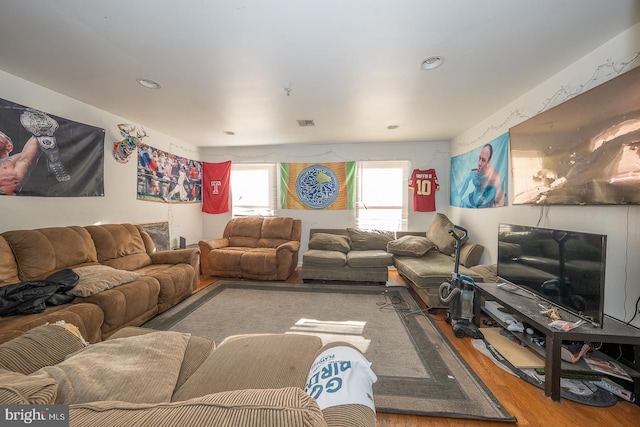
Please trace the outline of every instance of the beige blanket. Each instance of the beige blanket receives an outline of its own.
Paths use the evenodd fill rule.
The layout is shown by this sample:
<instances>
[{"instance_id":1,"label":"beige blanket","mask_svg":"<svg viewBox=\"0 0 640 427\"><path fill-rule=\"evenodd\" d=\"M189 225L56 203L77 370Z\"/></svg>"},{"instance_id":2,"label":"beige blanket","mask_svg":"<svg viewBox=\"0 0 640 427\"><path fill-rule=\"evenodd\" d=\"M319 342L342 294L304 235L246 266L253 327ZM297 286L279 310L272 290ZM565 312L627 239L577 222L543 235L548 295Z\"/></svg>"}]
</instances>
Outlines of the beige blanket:
<instances>
[{"instance_id":1,"label":"beige blanket","mask_svg":"<svg viewBox=\"0 0 640 427\"><path fill-rule=\"evenodd\" d=\"M72 404L108 400L138 403L152 403L169 402L175 388L190 334L163 331L132 337L109 340L92 345L68 358L57 365L45 367L31 375L54 378L59 386L55 404Z\"/></svg>"}]
</instances>

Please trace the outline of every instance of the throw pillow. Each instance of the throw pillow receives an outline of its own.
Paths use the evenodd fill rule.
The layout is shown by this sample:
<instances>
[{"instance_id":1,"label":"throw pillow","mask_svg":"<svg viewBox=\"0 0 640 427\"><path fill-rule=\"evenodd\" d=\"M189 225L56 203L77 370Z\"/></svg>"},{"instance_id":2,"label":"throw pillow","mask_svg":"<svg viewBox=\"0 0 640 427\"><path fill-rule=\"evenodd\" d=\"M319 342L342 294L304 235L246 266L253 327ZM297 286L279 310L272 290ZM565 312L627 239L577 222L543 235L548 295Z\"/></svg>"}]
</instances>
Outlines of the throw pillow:
<instances>
[{"instance_id":1,"label":"throw pillow","mask_svg":"<svg viewBox=\"0 0 640 427\"><path fill-rule=\"evenodd\" d=\"M426 233L426 237L434 243L437 247L439 252L450 256L455 250L456 240L449 234L449 230L454 229L454 225L445 214L437 213L430 227ZM455 231L458 236L462 236L462 232L455 230Z\"/></svg>"},{"instance_id":2,"label":"throw pillow","mask_svg":"<svg viewBox=\"0 0 640 427\"><path fill-rule=\"evenodd\" d=\"M4 405L45 405L54 403L57 390L57 383L51 378L38 378L32 377L19 373L6 370L0 369L0 402Z\"/></svg>"},{"instance_id":3,"label":"throw pillow","mask_svg":"<svg viewBox=\"0 0 640 427\"><path fill-rule=\"evenodd\" d=\"M108 289L133 281L141 277L141 274L129 271L116 269L105 265L91 265L72 269L79 277L77 285L66 293L80 297L87 297Z\"/></svg>"},{"instance_id":4,"label":"throw pillow","mask_svg":"<svg viewBox=\"0 0 640 427\"><path fill-rule=\"evenodd\" d=\"M176 386L181 366L189 339L189 334L167 331L159 331L137 336L106 340L88 347L54 366L47 366L30 375L35 378L54 378L58 386L56 400L56 404L69 404L108 400L115 400L138 403L150 403L169 402Z\"/></svg>"},{"instance_id":5,"label":"throw pillow","mask_svg":"<svg viewBox=\"0 0 640 427\"><path fill-rule=\"evenodd\" d=\"M378 230L363 230L348 228L347 229L351 243L351 249L356 250L386 250L387 243L395 239L395 234L394 232Z\"/></svg>"},{"instance_id":6,"label":"throw pillow","mask_svg":"<svg viewBox=\"0 0 640 427\"><path fill-rule=\"evenodd\" d=\"M387 252L400 256L421 257L430 250L436 248L436 245L427 238L422 236L405 235L395 240L391 241L387 244Z\"/></svg>"},{"instance_id":7,"label":"throw pillow","mask_svg":"<svg viewBox=\"0 0 640 427\"><path fill-rule=\"evenodd\" d=\"M314 233L309 242L309 249L328 250L338 251L344 253L349 252L351 248L348 236L326 233Z\"/></svg>"}]
</instances>

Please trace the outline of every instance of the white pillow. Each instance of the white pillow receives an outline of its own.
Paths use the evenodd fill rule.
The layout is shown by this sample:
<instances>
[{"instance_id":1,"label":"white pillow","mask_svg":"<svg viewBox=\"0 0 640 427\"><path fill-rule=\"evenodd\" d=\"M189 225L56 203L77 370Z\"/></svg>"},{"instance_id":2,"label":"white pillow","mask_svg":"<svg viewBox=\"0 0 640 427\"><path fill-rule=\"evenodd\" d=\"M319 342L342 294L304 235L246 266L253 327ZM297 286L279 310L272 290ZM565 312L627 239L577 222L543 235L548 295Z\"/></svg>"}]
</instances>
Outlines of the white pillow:
<instances>
[{"instance_id":1,"label":"white pillow","mask_svg":"<svg viewBox=\"0 0 640 427\"><path fill-rule=\"evenodd\" d=\"M142 276L141 274L124 270L120 270L104 265L93 265L75 268L72 270L80 277L77 283L71 290L67 291L68 294L80 297L87 297L108 289L133 281Z\"/></svg>"}]
</instances>

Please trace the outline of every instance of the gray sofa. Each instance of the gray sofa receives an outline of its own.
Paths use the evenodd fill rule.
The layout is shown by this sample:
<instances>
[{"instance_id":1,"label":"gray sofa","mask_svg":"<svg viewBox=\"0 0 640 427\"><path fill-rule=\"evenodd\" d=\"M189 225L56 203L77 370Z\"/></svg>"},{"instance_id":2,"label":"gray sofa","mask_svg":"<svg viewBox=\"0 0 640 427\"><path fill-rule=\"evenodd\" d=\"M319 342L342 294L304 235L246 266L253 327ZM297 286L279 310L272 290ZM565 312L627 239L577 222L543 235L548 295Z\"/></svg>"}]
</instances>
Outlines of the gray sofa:
<instances>
[{"instance_id":1,"label":"gray sofa","mask_svg":"<svg viewBox=\"0 0 640 427\"><path fill-rule=\"evenodd\" d=\"M438 296L438 289L443 282L450 279L455 266L455 240L449 233L454 224L443 214L438 213L427 231L401 231L395 232L358 230L349 228L345 229L310 229L309 250L303 254L301 274L304 281L345 281L386 283L388 279L388 267L395 267L401 276L405 278L417 295L430 307L442 306ZM484 249L482 245L465 241L461 248L459 273L480 282L483 276L470 268L477 265Z\"/></svg>"},{"instance_id":2,"label":"gray sofa","mask_svg":"<svg viewBox=\"0 0 640 427\"><path fill-rule=\"evenodd\" d=\"M301 274L303 281L353 281L387 283L388 278L388 267L393 265L393 255L386 251L386 244L395 238L393 233L387 232L370 232L348 228L346 229L310 229L309 250L303 254L303 260Z\"/></svg>"}]
</instances>

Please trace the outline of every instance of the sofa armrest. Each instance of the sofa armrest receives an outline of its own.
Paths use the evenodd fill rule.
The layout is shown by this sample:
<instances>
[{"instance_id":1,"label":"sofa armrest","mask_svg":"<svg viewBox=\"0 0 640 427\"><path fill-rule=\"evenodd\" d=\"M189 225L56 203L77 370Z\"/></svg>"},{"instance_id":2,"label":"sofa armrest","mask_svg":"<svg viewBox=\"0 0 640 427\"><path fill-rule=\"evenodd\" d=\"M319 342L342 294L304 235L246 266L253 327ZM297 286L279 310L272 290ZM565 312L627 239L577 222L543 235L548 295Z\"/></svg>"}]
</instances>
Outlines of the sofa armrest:
<instances>
[{"instance_id":1,"label":"sofa armrest","mask_svg":"<svg viewBox=\"0 0 640 427\"><path fill-rule=\"evenodd\" d=\"M293 252L299 251L300 246L300 242L296 241L289 241L280 245L276 248L276 252L286 251Z\"/></svg>"},{"instance_id":2,"label":"sofa armrest","mask_svg":"<svg viewBox=\"0 0 640 427\"><path fill-rule=\"evenodd\" d=\"M199 257L200 250L196 248L192 248L188 249L167 250L163 251L155 252L151 255L152 264L179 264L183 263L197 265Z\"/></svg>"},{"instance_id":3,"label":"sofa armrest","mask_svg":"<svg viewBox=\"0 0 640 427\"><path fill-rule=\"evenodd\" d=\"M115 420L117 425L138 426L170 426L181 425L190 426L197 425L242 427L263 426L285 426L302 425L310 427L327 427L323 415L315 401L300 388L289 387L278 389L246 389L234 390L200 396L189 400L155 404L143 403L131 403L119 401L101 401L69 405L70 426L113 426ZM342 427L352 427L348 424L341 424Z\"/></svg>"},{"instance_id":4,"label":"sofa armrest","mask_svg":"<svg viewBox=\"0 0 640 427\"><path fill-rule=\"evenodd\" d=\"M474 266L478 264L481 256L484 250L483 246L479 244L466 243L461 247L460 252L460 263L465 267L469 268Z\"/></svg>"},{"instance_id":5,"label":"sofa armrest","mask_svg":"<svg viewBox=\"0 0 640 427\"><path fill-rule=\"evenodd\" d=\"M199 246L203 255L209 251L216 249L224 248L229 246L229 239L225 238L218 238L214 239L204 240L199 241Z\"/></svg>"}]
</instances>

